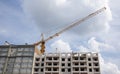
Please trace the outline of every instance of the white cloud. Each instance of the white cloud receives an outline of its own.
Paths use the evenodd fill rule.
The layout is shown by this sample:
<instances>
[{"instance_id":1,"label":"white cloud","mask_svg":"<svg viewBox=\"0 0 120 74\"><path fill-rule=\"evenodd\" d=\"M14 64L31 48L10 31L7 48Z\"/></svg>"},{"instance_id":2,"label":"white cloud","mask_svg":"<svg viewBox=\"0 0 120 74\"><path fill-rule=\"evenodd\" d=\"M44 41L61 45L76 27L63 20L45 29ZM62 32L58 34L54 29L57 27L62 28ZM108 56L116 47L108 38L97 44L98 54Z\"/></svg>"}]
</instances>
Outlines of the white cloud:
<instances>
[{"instance_id":1,"label":"white cloud","mask_svg":"<svg viewBox=\"0 0 120 74\"><path fill-rule=\"evenodd\" d=\"M51 47L55 52L56 48L58 52L72 52L72 51L69 44L68 43L63 41L64 40L59 40L55 41L55 42L51 44Z\"/></svg>"},{"instance_id":2,"label":"white cloud","mask_svg":"<svg viewBox=\"0 0 120 74\"><path fill-rule=\"evenodd\" d=\"M89 48L94 51L97 52L98 52L101 50L99 49L100 43L96 41L94 37L92 37L88 42Z\"/></svg>"},{"instance_id":3,"label":"white cloud","mask_svg":"<svg viewBox=\"0 0 120 74\"><path fill-rule=\"evenodd\" d=\"M106 43L101 42L97 41L95 37L92 37L88 42L89 48L91 49L99 52L100 51L107 51L107 52L115 47L113 47L113 46Z\"/></svg>"},{"instance_id":4,"label":"white cloud","mask_svg":"<svg viewBox=\"0 0 120 74\"><path fill-rule=\"evenodd\" d=\"M100 54L100 59L101 71L102 74L120 74L120 71L117 65L111 62L106 62L106 59L105 61L101 55Z\"/></svg>"},{"instance_id":5,"label":"white cloud","mask_svg":"<svg viewBox=\"0 0 120 74\"><path fill-rule=\"evenodd\" d=\"M120 74L120 71L117 65L109 61L105 61L107 60L105 59L101 56L101 51L105 51L105 50L101 50L104 49L109 49L110 50L106 50L108 52L112 50L110 49L108 48L111 48L111 46L105 43L100 42L96 41L96 39L97 38L93 37L89 39L88 42L87 46L84 46L80 45L79 47L80 51L85 52L90 52L88 51L95 52L99 52L100 66L101 64L100 68L101 66L101 74ZM101 48L101 47L102 47L103 48Z\"/></svg>"},{"instance_id":6,"label":"white cloud","mask_svg":"<svg viewBox=\"0 0 120 74\"><path fill-rule=\"evenodd\" d=\"M56 27L60 29L67 25L64 24L68 24L79 18L81 18L102 7L105 6L107 7L107 11L104 13L99 14L99 15L94 18L89 19L91 20L86 21L78 27L75 28L70 31L69 32L69 33L73 33L78 35L85 34L90 35L92 32L92 34L96 34L98 32L107 32L110 27L108 23L111 19L112 18L109 6L107 5L109 4L108 0L90 0L53 0L51 1L47 0L24 0L23 3L23 8L26 14L30 14L31 17L35 20L37 24L40 29L41 32L45 32L50 30L54 30L54 34L56 31L55 29ZM58 29L57 30L58 32Z\"/></svg>"},{"instance_id":7,"label":"white cloud","mask_svg":"<svg viewBox=\"0 0 120 74\"><path fill-rule=\"evenodd\" d=\"M89 52L89 49L81 45L77 48L80 49L80 52Z\"/></svg>"},{"instance_id":8,"label":"white cloud","mask_svg":"<svg viewBox=\"0 0 120 74\"><path fill-rule=\"evenodd\" d=\"M120 74L120 70L119 70L117 65L110 62L106 63L102 63L101 66L102 74Z\"/></svg>"},{"instance_id":9,"label":"white cloud","mask_svg":"<svg viewBox=\"0 0 120 74\"><path fill-rule=\"evenodd\" d=\"M97 52L104 51L105 53L105 51L109 52L113 50L114 51L113 49L115 48L113 46L106 43L97 41L95 37L91 37L88 41L86 45L87 45L87 47L81 46L81 45L77 48L81 50L79 51L85 51L89 52L87 51ZM116 50L115 49L115 51L116 51Z\"/></svg>"}]
</instances>

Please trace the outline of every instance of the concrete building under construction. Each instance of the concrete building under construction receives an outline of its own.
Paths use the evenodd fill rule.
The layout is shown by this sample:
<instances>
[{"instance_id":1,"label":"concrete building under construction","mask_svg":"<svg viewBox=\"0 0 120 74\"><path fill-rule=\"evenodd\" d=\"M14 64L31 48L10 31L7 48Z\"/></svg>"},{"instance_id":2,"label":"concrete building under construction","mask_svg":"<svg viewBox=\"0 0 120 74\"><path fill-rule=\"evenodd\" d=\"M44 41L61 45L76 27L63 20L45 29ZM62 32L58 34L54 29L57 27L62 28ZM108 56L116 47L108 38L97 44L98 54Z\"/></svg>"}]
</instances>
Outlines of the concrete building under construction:
<instances>
[{"instance_id":1,"label":"concrete building under construction","mask_svg":"<svg viewBox=\"0 0 120 74\"><path fill-rule=\"evenodd\" d=\"M34 46L32 45L4 45L0 46L0 74L32 74L33 63L34 53Z\"/></svg>"},{"instance_id":2,"label":"concrete building under construction","mask_svg":"<svg viewBox=\"0 0 120 74\"><path fill-rule=\"evenodd\" d=\"M87 16L72 23L67 27L66 27L58 32L50 36L46 39L45 40L43 34L41 34L42 40L37 42L32 45L12 45L6 41L6 44L8 45L0 45L0 74L101 74L100 71L100 67L98 55L97 53L86 52L84 53L80 52L74 53L76 52L66 53L44 53L45 51L45 43L50 40L68 30L75 26L79 25L80 24L86 20L87 20L106 10L106 7L104 7L88 15ZM40 50L36 47L39 46L40 46Z\"/></svg>"},{"instance_id":3,"label":"concrete building under construction","mask_svg":"<svg viewBox=\"0 0 120 74\"><path fill-rule=\"evenodd\" d=\"M100 68L98 54L96 53L89 53L91 52L85 53L81 52L77 53L71 52L73 53L46 53L43 55L39 56L35 54L35 46L33 45L1 45L0 48L0 74L101 74L100 72Z\"/></svg>"}]
</instances>

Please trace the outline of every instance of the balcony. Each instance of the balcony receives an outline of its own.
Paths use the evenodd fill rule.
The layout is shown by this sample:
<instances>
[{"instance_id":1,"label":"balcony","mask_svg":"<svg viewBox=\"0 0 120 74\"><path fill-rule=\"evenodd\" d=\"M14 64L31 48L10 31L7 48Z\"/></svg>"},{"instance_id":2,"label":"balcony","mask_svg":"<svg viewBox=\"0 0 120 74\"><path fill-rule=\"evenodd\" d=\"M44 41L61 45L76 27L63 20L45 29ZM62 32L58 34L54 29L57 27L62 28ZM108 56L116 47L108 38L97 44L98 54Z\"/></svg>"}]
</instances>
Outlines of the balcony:
<instances>
[{"instance_id":1,"label":"balcony","mask_svg":"<svg viewBox=\"0 0 120 74\"><path fill-rule=\"evenodd\" d=\"M74 67L79 67L79 62L76 62L71 65Z\"/></svg>"},{"instance_id":2,"label":"balcony","mask_svg":"<svg viewBox=\"0 0 120 74\"><path fill-rule=\"evenodd\" d=\"M93 61L95 62L98 62L98 57L93 57Z\"/></svg>"},{"instance_id":3,"label":"balcony","mask_svg":"<svg viewBox=\"0 0 120 74\"><path fill-rule=\"evenodd\" d=\"M79 68L80 67L73 67L73 73L78 73L80 71Z\"/></svg>"}]
</instances>

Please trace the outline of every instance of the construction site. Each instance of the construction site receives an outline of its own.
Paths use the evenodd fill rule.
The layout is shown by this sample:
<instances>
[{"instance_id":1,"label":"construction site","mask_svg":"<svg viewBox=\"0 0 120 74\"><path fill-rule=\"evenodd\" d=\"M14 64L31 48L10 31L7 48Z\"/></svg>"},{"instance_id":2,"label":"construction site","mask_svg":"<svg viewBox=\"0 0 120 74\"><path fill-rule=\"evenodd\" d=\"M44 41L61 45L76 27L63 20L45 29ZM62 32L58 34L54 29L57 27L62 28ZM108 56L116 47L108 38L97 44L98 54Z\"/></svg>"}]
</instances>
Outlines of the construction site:
<instances>
[{"instance_id":1,"label":"construction site","mask_svg":"<svg viewBox=\"0 0 120 74\"><path fill-rule=\"evenodd\" d=\"M11 46L0 46L0 74L100 74L100 69L99 62L98 53L92 53L90 52L86 53L84 52L78 53L72 52L74 53L45 53L44 55L40 56L36 55L34 50L35 46L33 45L13 45Z\"/></svg>"},{"instance_id":2,"label":"construction site","mask_svg":"<svg viewBox=\"0 0 120 74\"><path fill-rule=\"evenodd\" d=\"M29 44L21 45L15 45L11 44L6 41L7 42L3 45L0 45L0 74L101 74L100 67L99 57L98 53L88 52L73 52L75 51L68 53L62 53L58 52L54 53L46 53L45 50L45 43L53 38L58 36L64 32L72 28L93 17L97 15L103 11L106 10L106 7L104 7L88 15L82 19L76 21L67 27L56 33L50 36L46 39L45 40L43 34L41 34L42 39L39 41L33 44L27 45ZM39 46L40 48L37 47Z\"/></svg>"}]
</instances>

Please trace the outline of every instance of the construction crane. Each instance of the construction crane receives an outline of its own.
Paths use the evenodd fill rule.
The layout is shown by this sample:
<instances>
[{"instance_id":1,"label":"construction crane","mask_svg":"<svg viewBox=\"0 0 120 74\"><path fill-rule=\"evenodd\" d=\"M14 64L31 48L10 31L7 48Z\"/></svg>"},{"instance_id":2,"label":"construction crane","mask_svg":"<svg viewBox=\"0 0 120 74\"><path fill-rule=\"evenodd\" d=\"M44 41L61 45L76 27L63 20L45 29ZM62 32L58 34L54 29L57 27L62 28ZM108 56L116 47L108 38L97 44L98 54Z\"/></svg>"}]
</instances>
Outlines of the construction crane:
<instances>
[{"instance_id":1,"label":"construction crane","mask_svg":"<svg viewBox=\"0 0 120 74\"><path fill-rule=\"evenodd\" d=\"M104 7L94 12L79 20L72 23L72 24L58 32L52 35L46 39L45 40L43 34L40 36L42 37L41 41L38 42L34 44L35 46L35 51L38 55L43 54L44 54L45 50L45 44L48 40L52 39L57 36L58 36L62 33L76 26L89 19L95 16L105 10L106 10L106 7ZM39 46L39 44L41 48L42 49L38 50L37 46Z\"/></svg>"}]
</instances>

